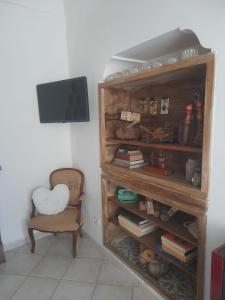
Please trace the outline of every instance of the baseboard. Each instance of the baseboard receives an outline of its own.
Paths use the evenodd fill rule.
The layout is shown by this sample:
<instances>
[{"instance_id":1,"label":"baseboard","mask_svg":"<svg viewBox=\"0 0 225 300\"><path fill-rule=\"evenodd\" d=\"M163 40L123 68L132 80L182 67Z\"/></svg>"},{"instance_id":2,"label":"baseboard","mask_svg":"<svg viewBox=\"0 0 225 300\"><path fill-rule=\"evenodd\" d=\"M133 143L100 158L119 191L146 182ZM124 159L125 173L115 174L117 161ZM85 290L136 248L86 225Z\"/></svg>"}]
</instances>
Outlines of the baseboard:
<instances>
[{"instance_id":1,"label":"baseboard","mask_svg":"<svg viewBox=\"0 0 225 300\"><path fill-rule=\"evenodd\" d=\"M23 238L10 243L8 243L3 245L4 251L7 251L12 250L18 247L22 246L26 244L30 241L28 236ZM34 232L34 236L36 240L38 240L42 238L46 237L53 234L49 233L46 233L35 231Z\"/></svg>"}]
</instances>

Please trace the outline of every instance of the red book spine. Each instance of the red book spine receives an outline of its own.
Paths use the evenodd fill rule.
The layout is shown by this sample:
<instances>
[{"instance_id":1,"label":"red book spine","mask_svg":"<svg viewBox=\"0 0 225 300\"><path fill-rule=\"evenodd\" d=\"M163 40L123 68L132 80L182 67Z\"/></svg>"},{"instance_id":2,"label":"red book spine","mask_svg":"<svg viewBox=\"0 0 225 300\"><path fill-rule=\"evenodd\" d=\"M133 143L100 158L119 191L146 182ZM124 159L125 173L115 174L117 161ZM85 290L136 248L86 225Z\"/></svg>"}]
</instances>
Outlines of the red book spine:
<instances>
[{"instance_id":1,"label":"red book spine","mask_svg":"<svg viewBox=\"0 0 225 300\"><path fill-rule=\"evenodd\" d=\"M222 300L222 292L223 286L222 288L223 282L224 262L224 260L223 256L219 255L219 250L217 250L222 248L220 247L212 252L211 271L211 292L210 300ZM225 245L222 246L225 247Z\"/></svg>"}]
</instances>

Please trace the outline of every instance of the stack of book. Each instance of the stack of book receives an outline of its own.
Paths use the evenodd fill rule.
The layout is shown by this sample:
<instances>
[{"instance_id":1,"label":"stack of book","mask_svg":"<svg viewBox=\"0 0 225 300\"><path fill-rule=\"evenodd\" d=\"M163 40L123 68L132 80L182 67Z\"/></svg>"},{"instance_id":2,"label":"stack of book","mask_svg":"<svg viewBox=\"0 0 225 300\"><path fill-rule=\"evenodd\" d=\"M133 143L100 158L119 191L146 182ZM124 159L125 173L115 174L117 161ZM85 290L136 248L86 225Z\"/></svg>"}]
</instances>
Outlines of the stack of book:
<instances>
[{"instance_id":1,"label":"stack of book","mask_svg":"<svg viewBox=\"0 0 225 300\"><path fill-rule=\"evenodd\" d=\"M145 161L144 163L143 153L139 150L136 148L126 146L122 146L115 152L115 156L113 162L114 163L118 165L126 167L130 169L139 168L146 165Z\"/></svg>"},{"instance_id":2,"label":"stack of book","mask_svg":"<svg viewBox=\"0 0 225 300\"><path fill-rule=\"evenodd\" d=\"M118 219L119 223L121 226L122 227L134 234L135 236L140 237L145 235L156 230L158 228L157 227L144 218L140 217L135 214L124 209L122 209L119 214Z\"/></svg>"},{"instance_id":3,"label":"stack of book","mask_svg":"<svg viewBox=\"0 0 225 300\"><path fill-rule=\"evenodd\" d=\"M197 247L186 241L185 241L170 233L165 234L161 236L162 245L162 249L166 252L173 256L180 261L186 264L189 264L193 262L197 255Z\"/></svg>"}]
</instances>

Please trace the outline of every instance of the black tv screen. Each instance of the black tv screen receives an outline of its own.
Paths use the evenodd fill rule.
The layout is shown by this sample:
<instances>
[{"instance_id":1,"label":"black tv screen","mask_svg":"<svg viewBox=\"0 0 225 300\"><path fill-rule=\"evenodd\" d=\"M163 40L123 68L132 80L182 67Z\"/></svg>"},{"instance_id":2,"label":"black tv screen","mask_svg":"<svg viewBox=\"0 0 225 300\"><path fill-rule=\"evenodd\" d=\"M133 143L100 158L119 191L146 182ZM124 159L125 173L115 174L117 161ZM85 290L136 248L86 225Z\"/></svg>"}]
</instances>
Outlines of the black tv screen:
<instances>
[{"instance_id":1,"label":"black tv screen","mask_svg":"<svg viewBox=\"0 0 225 300\"><path fill-rule=\"evenodd\" d=\"M89 121L89 109L88 100L87 81L87 77L79 77L60 81L58 81L36 85L39 110L40 123L47 123L70 122L85 122Z\"/></svg>"}]
</instances>

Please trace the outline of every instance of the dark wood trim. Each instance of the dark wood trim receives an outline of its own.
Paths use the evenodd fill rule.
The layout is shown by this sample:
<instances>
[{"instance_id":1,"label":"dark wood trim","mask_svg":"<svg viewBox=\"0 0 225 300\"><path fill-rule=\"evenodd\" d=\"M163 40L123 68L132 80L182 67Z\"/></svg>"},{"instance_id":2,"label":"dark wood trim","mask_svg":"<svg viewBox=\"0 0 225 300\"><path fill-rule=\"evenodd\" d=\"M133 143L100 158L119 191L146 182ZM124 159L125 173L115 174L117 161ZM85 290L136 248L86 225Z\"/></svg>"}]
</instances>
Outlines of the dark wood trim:
<instances>
[{"instance_id":1,"label":"dark wood trim","mask_svg":"<svg viewBox=\"0 0 225 300\"><path fill-rule=\"evenodd\" d=\"M78 236L77 231L73 231L72 233L73 241L73 257L75 258L77 254L76 255L76 250L77 240Z\"/></svg>"},{"instance_id":2,"label":"dark wood trim","mask_svg":"<svg viewBox=\"0 0 225 300\"><path fill-rule=\"evenodd\" d=\"M33 232L34 229L32 228L28 228L28 232L31 242L31 253L34 253L35 249L35 241L34 237Z\"/></svg>"},{"instance_id":3,"label":"dark wood trim","mask_svg":"<svg viewBox=\"0 0 225 300\"><path fill-rule=\"evenodd\" d=\"M32 219L34 216L35 218L35 206L33 202L33 199L31 199L32 207L32 209L30 217Z\"/></svg>"},{"instance_id":4,"label":"dark wood trim","mask_svg":"<svg viewBox=\"0 0 225 300\"><path fill-rule=\"evenodd\" d=\"M0 264L5 262L6 260L5 259L4 250L1 238L1 233L0 235Z\"/></svg>"}]
</instances>

